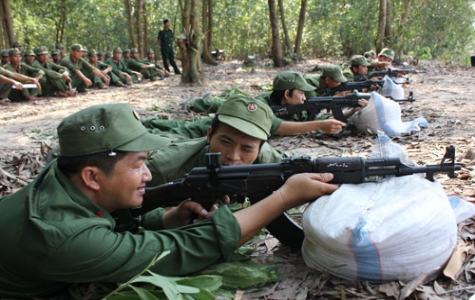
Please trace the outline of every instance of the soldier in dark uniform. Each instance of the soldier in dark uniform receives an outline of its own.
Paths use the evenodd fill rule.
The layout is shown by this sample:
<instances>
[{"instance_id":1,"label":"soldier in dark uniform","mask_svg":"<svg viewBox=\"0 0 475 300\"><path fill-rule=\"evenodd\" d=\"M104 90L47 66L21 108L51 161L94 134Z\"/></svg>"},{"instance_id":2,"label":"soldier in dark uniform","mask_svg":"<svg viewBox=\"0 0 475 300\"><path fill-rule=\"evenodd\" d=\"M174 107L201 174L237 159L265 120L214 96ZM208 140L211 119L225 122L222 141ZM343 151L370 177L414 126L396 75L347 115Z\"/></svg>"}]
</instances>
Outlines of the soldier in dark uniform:
<instances>
[{"instance_id":1,"label":"soldier in dark uniform","mask_svg":"<svg viewBox=\"0 0 475 300\"><path fill-rule=\"evenodd\" d=\"M164 25L164 29L159 31L157 39L159 46L160 44L164 68L170 73L168 62L169 61L172 66L174 70L175 74L181 74L181 72L177 66L174 59L173 42L174 37L173 32L170 28L171 24L169 19L166 19L163 21Z\"/></svg>"}]
</instances>

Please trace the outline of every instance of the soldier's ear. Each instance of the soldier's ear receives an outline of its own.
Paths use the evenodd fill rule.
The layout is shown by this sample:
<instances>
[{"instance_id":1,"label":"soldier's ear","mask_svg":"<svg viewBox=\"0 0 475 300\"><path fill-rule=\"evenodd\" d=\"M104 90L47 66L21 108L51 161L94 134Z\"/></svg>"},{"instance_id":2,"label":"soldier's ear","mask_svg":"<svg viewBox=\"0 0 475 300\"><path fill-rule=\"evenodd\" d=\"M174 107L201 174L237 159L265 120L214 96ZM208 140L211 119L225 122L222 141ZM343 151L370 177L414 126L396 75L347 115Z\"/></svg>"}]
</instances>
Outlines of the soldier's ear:
<instances>
[{"instance_id":1,"label":"soldier's ear","mask_svg":"<svg viewBox=\"0 0 475 300\"><path fill-rule=\"evenodd\" d=\"M210 143L211 137L211 127L208 127L207 132L207 142Z\"/></svg>"}]
</instances>

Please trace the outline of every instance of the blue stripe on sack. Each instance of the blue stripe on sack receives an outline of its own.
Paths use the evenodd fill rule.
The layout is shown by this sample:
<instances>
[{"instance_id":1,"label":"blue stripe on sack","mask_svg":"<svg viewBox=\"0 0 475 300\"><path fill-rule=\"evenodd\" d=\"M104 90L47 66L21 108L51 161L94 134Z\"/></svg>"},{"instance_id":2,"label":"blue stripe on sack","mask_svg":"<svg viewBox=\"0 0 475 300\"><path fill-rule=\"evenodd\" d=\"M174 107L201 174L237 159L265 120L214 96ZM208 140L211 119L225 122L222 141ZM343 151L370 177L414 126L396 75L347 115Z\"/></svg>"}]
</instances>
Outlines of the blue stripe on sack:
<instances>
[{"instance_id":1,"label":"blue stripe on sack","mask_svg":"<svg viewBox=\"0 0 475 300\"><path fill-rule=\"evenodd\" d=\"M452 209L454 209L458 206L461 199L459 197L451 196L449 197L448 198L448 199L450 203Z\"/></svg>"},{"instance_id":2,"label":"blue stripe on sack","mask_svg":"<svg viewBox=\"0 0 475 300\"><path fill-rule=\"evenodd\" d=\"M387 85L387 91L385 96L391 96L392 94L393 86L393 82L391 78L386 75L385 77L387 77L384 84Z\"/></svg>"},{"instance_id":3,"label":"blue stripe on sack","mask_svg":"<svg viewBox=\"0 0 475 300\"><path fill-rule=\"evenodd\" d=\"M356 263L356 273L359 280L365 280L373 282L382 282L382 275L380 257L377 246L371 239L368 233L364 228L367 222L363 219L352 231L349 246L354 256Z\"/></svg>"},{"instance_id":4,"label":"blue stripe on sack","mask_svg":"<svg viewBox=\"0 0 475 300\"><path fill-rule=\"evenodd\" d=\"M395 136L399 135L399 133L395 131L389 126L387 124L385 116L384 107L382 103L381 97L382 96L375 92L372 92L372 98L374 102L376 109L378 121L378 123L383 131L390 136Z\"/></svg>"}]
</instances>

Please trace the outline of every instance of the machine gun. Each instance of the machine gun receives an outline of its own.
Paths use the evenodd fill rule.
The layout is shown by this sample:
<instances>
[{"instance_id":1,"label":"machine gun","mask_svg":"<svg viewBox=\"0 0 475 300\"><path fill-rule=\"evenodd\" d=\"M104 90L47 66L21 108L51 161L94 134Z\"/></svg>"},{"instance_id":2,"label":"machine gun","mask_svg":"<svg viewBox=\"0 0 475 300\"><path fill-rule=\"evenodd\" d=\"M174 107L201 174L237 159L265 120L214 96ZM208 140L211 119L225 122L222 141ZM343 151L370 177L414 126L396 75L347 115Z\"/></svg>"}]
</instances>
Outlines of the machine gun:
<instances>
[{"instance_id":1,"label":"machine gun","mask_svg":"<svg viewBox=\"0 0 475 300\"><path fill-rule=\"evenodd\" d=\"M313 97L307 100L302 104L292 105L287 105L271 106L275 116L282 119L291 119L296 114L306 111L308 115L308 120L314 120L316 115L323 109L331 110L334 118L346 123L347 121L343 113L342 109L346 107L356 107L360 106L358 102L359 99L370 99L371 95L370 93L360 93L356 91L355 92L342 96ZM415 100L411 91L407 99L393 99L389 97L391 99L398 102L413 102Z\"/></svg>"},{"instance_id":2,"label":"machine gun","mask_svg":"<svg viewBox=\"0 0 475 300\"><path fill-rule=\"evenodd\" d=\"M332 173L334 177L331 183L339 184L348 183L354 184L379 181L388 176L403 176L418 173L425 173L427 179L433 181L435 173L446 173L451 179L458 176L453 172L461 169L461 165L455 165L455 147L451 146L446 149L444 157L439 165L417 166L409 166L402 163L399 158L366 159L359 157L327 157L312 159L308 157L294 157L285 159L280 163L243 165L239 166L222 166L220 162L220 153L212 153L206 154L206 167L195 167L183 178L155 187L146 188L143 203L140 208L124 210L119 215L122 220L127 219L127 223L134 219L137 224L141 215L159 207L175 206L187 199L198 202L207 210L215 203L216 199L225 195L236 196L242 199L246 198L252 203L258 202L282 186L291 175L307 172L320 173ZM303 240L303 233L300 226L285 213L266 227L270 232L284 244L294 247L299 247Z\"/></svg>"},{"instance_id":3,"label":"machine gun","mask_svg":"<svg viewBox=\"0 0 475 300\"><path fill-rule=\"evenodd\" d=\"M380 71L376 71L366 76L369 79L376 77L383 77L386 75L390 77L398 77L401 75L414 74L423 73L423 72L413 69L400 69L388 68L388 70Z\"/></svg>"},{"instance_id":4,"label":"machine gun","mask_svg":"<svg viewBox=\"0 0 475 300\"><path fill-rule=\"evenodd\" d=\"M372 87L376 85L380 87L384 85L385 81L383 80L364 80L366 81L345 82L334 88L330 88L330 94L333 94L337 92L344 91L353 91L355 90L362 93L363 89L367 89Z\"/></svg>"}]
</instances>

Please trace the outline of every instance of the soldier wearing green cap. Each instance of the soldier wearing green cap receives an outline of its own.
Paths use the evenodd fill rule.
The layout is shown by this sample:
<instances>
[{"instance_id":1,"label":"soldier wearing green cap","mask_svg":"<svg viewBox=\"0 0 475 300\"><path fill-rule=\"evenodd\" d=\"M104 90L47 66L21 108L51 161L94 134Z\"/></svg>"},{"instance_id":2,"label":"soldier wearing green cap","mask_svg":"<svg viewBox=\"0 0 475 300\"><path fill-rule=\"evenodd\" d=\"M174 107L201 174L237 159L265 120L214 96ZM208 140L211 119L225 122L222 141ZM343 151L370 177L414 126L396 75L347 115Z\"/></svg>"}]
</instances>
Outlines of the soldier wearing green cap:
<instances>
[{"instance_id":1,"label":"soldier wearing green cap","mask_svg":"<svg viewBox=\"0 0 475 300\"><path fill-rule=\"evenodd\" d=\"M78 93L75 91L69 91L69 85L72 80L69 75L68 69L53 62L49 61L49 54L48 49L44 46L42 46L37 49L35 63L34 61L33 66L44 71L45 75L45 81L40 81L42 88L42 96L50 96L67 97L74 96Z\"/></svg>"},{"instance_id":2,"label":"soldier wearing green cap","mask_svg":"<svg viewBox=\"0 0 475 300\"><path fill-rule=\"evenodd\" d=\"M97 59L100 63L101 62L104 60L104 52L100 51L98 51L97 54Z\"/></svg>"},{"instance_id":3,"label":"soldier wearing green cap","mask_svg":"<svg viewBox=\"0 0 475 300\"><path fill-rule=\"evenodd\" d=\"M382 71L386 70L391 67L393 59L395 54L394 50L387 48L383 48L380 52L377 57L377 59L372 60L368 69L368 74L370 74L375 71Z\"/></svg>"},{"instance_id":4,"label":"soldier wearing green cap","mask_svg":"<svg viewBox=\"0 0 475 300\"><path fill-rule=\"evenodd\" d=\"M367 80L366 76L368 72L368 66L370 65L365 57L361 55L353 55L347 63L348 67L342 70L343 74L346 78L348 82L361 81Z\"/></svg>"},{"instance_id":5,"label":"soldier wearing green cap","mask_svg":"<svg viewBox=\"0 0 475 300\"><path fill-rule=\"evenodd\" d=\"M150 49L147 52L147 57L148 58L144 59L144 63L149 64L154 64L157 70L161 75L163 77L168 77L170 76L170 72L166 71L158 62L155 58L154 50Z\"/></svg>"},{"instance_id":6,"label":"soldier wearing green cap","mask_svg":"<svg viewBox=\"0 0 475 300\"><path fill-rule=\"evenodd\" d=\"M40 69L32 67L22 62L22 56L20 51L16 47L9 50L10 59L11 59L10 63L5 66L5 69L11 72L21 74L31 78L36 78L37 82L47 80L44 78L44 72ZM31 88L33 89L24 89L20 90L16 89L12 89L8 97L12 101L28 101L35 100L40 93L41 89Z\"/></svg>"},{"instance_id":7,"label":"soldier wearing green cap","mask_svg":"<svg viewBox=\"0 0 475 300\"><path fill-rule=\"evenodd\" d=\"M54 49L56 50L51 51L51 54L52 62L59 65L61 60L60 51L58 49Z\"/></svg>"},{"instance_id":8,"label":"soldier wearing green cap","mask_svg":"<svg viewBox=\"0 0 475 300\"><path fill-rule=\"evenodd\" d=\"M306 98L305 93L316 89L307 83L301 73L292 71L285 71L278 74L274 79L272 92L261 94L255 98L269 106L274 105L288 105L301 104ZM324 119L308 120L305 112L297 116L293 116L291 120L283 120L273 116L272 125L270 131L271 135L290 135L314 131L322 131L329 134L338 133L346 124L334 119L330 119L326 115ZM190 122L173 120L162 120L154 118L149 118L143 123L146 127L165 132L169 132L185 136L191 138L202 136L211 122L211 118L204 118L194 122ZM191 99L188 103L187 108L196 112L215 112L225 103L227 98L211 97L206 96L202 98Z\"/></svg>"},{"instance_id":9,"label":"soldier wearing green cap","mask_svg":"<svg viewBox=\"0 0 475 300\"><path fill-rule=\"evenodd\" d=\"M24 63L32 67L35 60L35 53L31 50L28 49L23 52L23 57Z\"/></svg>"},{"instance_id":10,"label":"soldier wearing green cap","mask_svg":"<svg viewBox=\"0 0 475 300\"><path fill-rule=\"evenodd\" d=\"M10 62L9 50L7 49L5 49L1 51L1 67L3 67Z\"/></svg>"},{"instance_id":11,"label":"soldier wearing green cap","mask_svg":"<svg viewBox=\"0 0 475 300\"><path fill-rule=\"evenodd\" d=\"M2 198L0 202L0 284L0 298L30 298L35 297L49 299L62 296L65 300L71 298L69 288L74 285L96 282L124 283L144 270L157 255L170 250L149 269L157 274L176 276L196 272L220 260L229 260L236 249L242 245L283 212L336 190L338 186L326 183L333 178L332 174L298 174L290 177L283 186L261 201L233 214L226 205L206 211L198 202L184 201L178 206L167 210L159 208L142 216L140 225L144 229L138 233L114 231L116 222L112 214L118 210L136 207L142 204L146 184L153 178L145 163L148 151L163 147L169 143L168 139L150 133L141 125L138 114L127 104L105 104L84 109L64 119L58 126L58 137L61 149L59 157L44 168L34 181L15 193ZM246 130L256 136L245 141L242 150L255 156L262 141L267 135L269 124L264 128L223 113L220 127L224 124L244 124ZM261 117L266 117L258 103L247 108L249 114L257 113ZM221 135L220 140L227 139ZM192 216L198 216L195 221Z\"/></svg>"},{"instance_id":12,"label":"soldier wearing green cap","mask_svg":"<svg viewBox=\"0 0 475 300\"><path fill-rule=\"evenodd\" d=\"M143 77L144 77L143 74L138 71L134 70L130 68L129 63L131 60L131 49L124 49L122 55L123 53L122 59L125 63L129 72L129 74L132 78L133 83L137 83L142 81Z\"/></svg>"},{"instance_id":13,"label":"soldier wearing green cap","mask_svg":"<svg viewBox=\"0 0 475 300\"><path fill-rule=\"evenodd\" d=\"M62 58L60 64L68 69L72 80L71 84L73 88L76 88L78 92L86 92L86 88L92 86L100 88L107 88L110 82L109 78L103 74L100 70L90 65L86 60L82 58L82 52L84 48L80 44L76 44L71 47L70 55Z\"/></svg>"},{"instance_id":14,"label":"soldier wearing green cap","mask_svg":"<svg viewBox=\"0 0 475 300\"><path fill-rule=\"evenodd\" d=\"M8 97L13 88L19 91L23 90L23 83L31 83L36 85L40 89L40 85L37 79L25 76L19 73L11 72L7 70L0 66L0 99L4 99Z\"/></svg>"},{"instance_id":15,"label":"soldier wearing green cap","mask_svg":"<svg viewBox=\"0 0 475 300\"><path fill-rule=\"evenodd\" d=\"M140 54L137 48L133 48L132 50L131 48L131 55L126 66L130 69L134 71L138 72L142 74L143 78L148 79L152 81L154 81L158 79L164 79L161 75L157 70L154 64L145 63L144 61L140 59Z\"/></svg>"},{"instance_id":16,"label":"soldier wearing green cap","mask_svg":"<svg viewBox=\"0 0 475 300\"><path fill-rule=\"evenodd\" d=\"M171 23L169 19L163 20L164 28L158 32L157 39L158 44L160 45L162 58L164 67L167 72L170 72L169 65L168 63L170 63L174 70L175 74L181 74L180 70L176 64L174 56L173 42L174 36L173 32L171 29Z\"/></svg>"},{"instance_id":17,"label":"soldier wearing green cap","mask_svg":"<svg viewBox=\"0 0 475 300\"><path fill-rule=\"evenodd\" d=\"M119 78L122 83L127 85L131 85L133 84L133 80L131 76L131 71L127 66L125 62L122 58L122 50L120 47L116 47L113 51L113 53L112 57L111 57L104 62L109 65L113 68L112 72Z\"/></svg>"},{"instance_id":18,"label":"soldier wearing green cap","mask_svg":"<svg viewBox=\"0 0 475 300\"><path fill-rule=\"evenodd\" d=\"M343 75L341 67L337 65L327 65L321 67L322 74L318 75L308 75L304 77L307 82L311 85L315 87L315 90L305 93L307 99L308 98L319 96L333 96L334 94L331 89L338 87L342 83L347 82L347 78ZM344 92L340 93L344 95Z\"/></svg>"},{"instance_id":19,"label":"soldier wearing green cap","mask_svg":"<svg viewBox=\"0 0 475 300\"><path fill-rule=\"evenodd\" d=\"M65 56L65 48L62 44L58 43L57 45L56 43L55 50L58 50L60 55L61 59Z\"/></svg>"},{"instance_id":20,"label":"soldier wearing green cap","mask_svg":"<svg viewBox=\"0 0 475 300\"><path fill-rule=\"evenodd\" d=\"M91 65L100 70L103 74L109 78L110 78L110 82L112 86L113 85L120 87L125 87L126 85L121 82L120 78L116 75L114 74L112 66L102 61L99 61L98 58L97 52L93 49L92 49L88 51L88 60Z\"/></svg>"}]
</instances>

